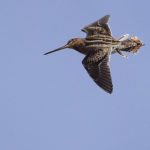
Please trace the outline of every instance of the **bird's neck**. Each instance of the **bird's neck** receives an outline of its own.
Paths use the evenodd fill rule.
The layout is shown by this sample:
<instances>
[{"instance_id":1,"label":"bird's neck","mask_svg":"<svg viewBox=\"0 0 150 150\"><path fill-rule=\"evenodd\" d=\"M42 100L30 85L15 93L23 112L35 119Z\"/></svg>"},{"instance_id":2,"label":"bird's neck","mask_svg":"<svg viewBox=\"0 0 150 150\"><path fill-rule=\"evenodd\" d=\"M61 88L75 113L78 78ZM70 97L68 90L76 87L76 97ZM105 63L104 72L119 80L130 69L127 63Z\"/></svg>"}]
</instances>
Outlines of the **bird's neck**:
<instances>
[{"instance_id":1,"label":"bird's neck","mask_svg":"<svg viewBox=\"0 0 150 150\"><path fill-rule=\"evenodd\" d=\"M80 39L74 44L73 49L85 55L88 53L86 49L86 43L85 39Z\"/></svg>"}]
</instances>

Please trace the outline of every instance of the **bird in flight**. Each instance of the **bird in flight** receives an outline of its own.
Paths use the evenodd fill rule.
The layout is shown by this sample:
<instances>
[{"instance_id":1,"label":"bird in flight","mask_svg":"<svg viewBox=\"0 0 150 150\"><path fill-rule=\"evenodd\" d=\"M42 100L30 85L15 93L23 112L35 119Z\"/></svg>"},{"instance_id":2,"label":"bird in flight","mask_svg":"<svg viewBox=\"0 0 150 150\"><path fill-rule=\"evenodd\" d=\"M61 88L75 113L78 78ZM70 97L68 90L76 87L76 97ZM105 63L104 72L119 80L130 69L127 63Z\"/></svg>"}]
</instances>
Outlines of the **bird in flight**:
<instances>
[{"instance_id":1,"label":"bird in flight","mask_svg":"<svg viewBox=\"0 0 150 150\"><path fill-rule=\"evenodd\" d=\"M106 15L97 21L89 25L86 26L81 30L86 33L86 37L84 38L75 38L70 40L63 46L52 51L50 51L44 54L45 55L50 54L54 52L68 48L74 49L75 50L81 53L85 56L82 62L83 65L87 72L97 85L107 92L111 94L113 91L113 87L111 73L109 65L109 62L111 54L113 54L117 53L124 57L128 57L122 53L125 52L130 52L137 53L140 47L144 45L136 36L131 36L128 34L124 35L120 38L119 39L115 39L112 35L111 31L108 25L108 20L109 22L110 15Z\"/></svg>"}]
</instances>

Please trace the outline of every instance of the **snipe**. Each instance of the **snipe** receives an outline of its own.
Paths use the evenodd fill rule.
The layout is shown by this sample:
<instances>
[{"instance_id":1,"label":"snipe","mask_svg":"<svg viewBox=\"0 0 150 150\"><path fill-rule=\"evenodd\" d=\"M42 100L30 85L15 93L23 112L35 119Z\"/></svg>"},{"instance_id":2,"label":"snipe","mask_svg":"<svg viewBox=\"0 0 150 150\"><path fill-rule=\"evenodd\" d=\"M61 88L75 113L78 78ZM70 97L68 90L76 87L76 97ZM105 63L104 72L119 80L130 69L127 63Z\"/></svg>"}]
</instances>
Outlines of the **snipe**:
<instances>
[{"instance_id":1,"label":"snipe","mask_svg":"<svg viewBox=\"0 0 150 150\"><path fill-rule=\"evenodd\" d=\"M109 93L112 93L113 89L113 87L110 69L108 64L111 54L117 53L123 56L123 57L127 57L122 53L123 51L127 52L131 52L135 53L138 52L139 48L144 45L137 37L131 36L127 34L118 39L115 39L112 35L111 31L108 25L109 15L107 15L95 22L83 28L82 31L86 33L86 37L84 38L75 38L68 41L67 44L59 48L44 54L45 55L61 50L68 48L71 48L85 55L85 57L82 62L83 65L89 74L98 86L99 86L104 90Z\"/></svg>"}]
</instances>

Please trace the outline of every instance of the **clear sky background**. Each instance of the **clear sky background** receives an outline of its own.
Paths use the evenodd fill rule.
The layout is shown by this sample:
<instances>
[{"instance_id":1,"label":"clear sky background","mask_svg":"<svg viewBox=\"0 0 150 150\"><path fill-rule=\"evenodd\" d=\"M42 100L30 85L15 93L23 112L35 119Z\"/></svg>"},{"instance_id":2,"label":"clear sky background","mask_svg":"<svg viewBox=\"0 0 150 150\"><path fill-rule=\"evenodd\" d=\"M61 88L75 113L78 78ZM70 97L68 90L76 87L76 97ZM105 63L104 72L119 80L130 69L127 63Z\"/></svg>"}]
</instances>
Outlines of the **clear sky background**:
<instances>
[{"instance_id":1,"label":"clear sky background","mask_svg":"<svg viewBox=\"0 0 150 150\"><path fill-rule=\"evenodd\" d=\"M150 1L148 0L99 0L95 1L91 0L24 0L1 0L0 3L0 96L0 150L150 150L150 74L150 65L149 61L150 53ZM114 87L113 95L108 94L99 88L88 75L81 63L84 56L70 49L69 49L50 55L44 57L43 53L54 49L63 45L70 39L76 37L85 37L85 35L80 29L107 14L111 14L110 25L114 37L118 38L124 34L136 35L147 45L142 47L137 55L130 54L128 59L124 59L117 54L112 56L110 62Z\"/></svg>"}]
</instances>

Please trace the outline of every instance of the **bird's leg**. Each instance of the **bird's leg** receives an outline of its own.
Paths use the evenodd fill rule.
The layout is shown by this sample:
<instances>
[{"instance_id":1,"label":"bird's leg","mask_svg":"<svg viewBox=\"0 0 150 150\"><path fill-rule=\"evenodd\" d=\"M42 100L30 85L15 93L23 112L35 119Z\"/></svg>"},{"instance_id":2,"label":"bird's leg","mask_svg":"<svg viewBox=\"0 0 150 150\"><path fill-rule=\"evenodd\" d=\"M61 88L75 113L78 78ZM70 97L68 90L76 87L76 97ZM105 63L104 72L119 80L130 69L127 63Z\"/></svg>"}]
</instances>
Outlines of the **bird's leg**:
<instances>
[{"instance_id":1,"label":"bird's leg","mask_svg":"<svg viewBox=\"0 0 150 150\"><path fill-rule=\"evenodd\" d=\"M123 54L117 47L116 52L122 56L122 57L127 58L128 56Z\"/></svg>"}]
</instances>

